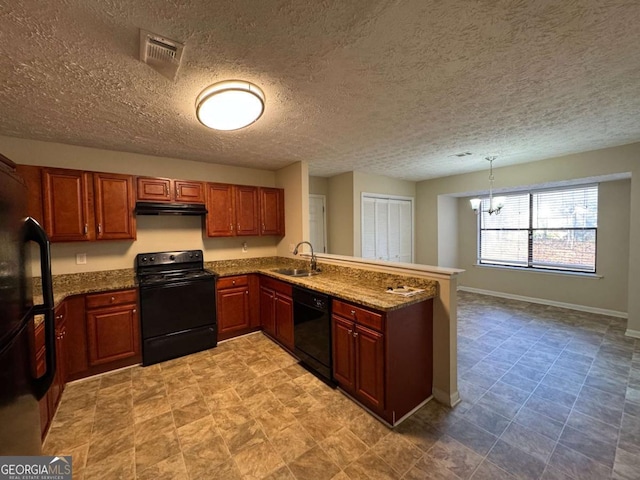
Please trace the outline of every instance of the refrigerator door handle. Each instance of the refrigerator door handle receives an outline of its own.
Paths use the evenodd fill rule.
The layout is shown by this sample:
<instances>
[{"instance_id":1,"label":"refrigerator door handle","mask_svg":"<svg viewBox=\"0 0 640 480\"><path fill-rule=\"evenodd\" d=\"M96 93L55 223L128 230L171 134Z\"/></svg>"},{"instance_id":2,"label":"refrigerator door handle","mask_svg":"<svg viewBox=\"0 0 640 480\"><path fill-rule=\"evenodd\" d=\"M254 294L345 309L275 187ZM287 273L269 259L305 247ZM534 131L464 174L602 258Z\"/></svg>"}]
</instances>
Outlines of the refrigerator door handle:
<instances>
[{"instance_id":1,"label":"refrigerator door handle","mask_svg":"<svg viewBox=\"0 0 640 480\"><path fill-rule=\"evenodd\" d=\"M38 244L40 252L40 258L42 285L42 290L43 304L34 306L32 311L36 315L40 314L44 315L45 342L46 353L45 355L46 367L46 373L41 377L33 380L33 388L35 396L39 400L44 397L52 383L56 372L56 346L54 313L53 308L54 304L53 297L51 263L50 243L46 233L35 219L29 217L25 220L24 227L24 242L33 241Z\"/></svg>"}]
</instances>

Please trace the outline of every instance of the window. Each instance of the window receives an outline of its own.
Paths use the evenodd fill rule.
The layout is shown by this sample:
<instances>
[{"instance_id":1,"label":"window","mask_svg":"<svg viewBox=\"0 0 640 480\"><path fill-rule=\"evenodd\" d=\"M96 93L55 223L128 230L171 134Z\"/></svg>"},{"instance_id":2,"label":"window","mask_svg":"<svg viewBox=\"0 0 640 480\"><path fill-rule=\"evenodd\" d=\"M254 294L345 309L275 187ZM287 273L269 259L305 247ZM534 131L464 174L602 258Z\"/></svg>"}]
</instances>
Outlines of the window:
<instances>
[{"instance_id":1,"label":"window","mask_svg":"<svg viewBox=\"0 0 640 480\"><path fill-rule=\"evenodd\" d=\"M596 247L598 204L598 185L587 186L507 194L505 205L499 214L489 215L486 211L489 206L489 198L482 199L481 212L478 216L478 264L510 266L538 269L584 272L596 272Z\"/></svg>"},{"instance_id":2,"label":"window","mask_svg":"<svg viewBox=\"0 0 640 480\"><path fill-rule=\"evenodd\" d=\"M413 198L368 194L363 193L361 213L362 219L361 252L363 258L367 258L400 262L413 262Z\"/></svg>"}]
</instances>

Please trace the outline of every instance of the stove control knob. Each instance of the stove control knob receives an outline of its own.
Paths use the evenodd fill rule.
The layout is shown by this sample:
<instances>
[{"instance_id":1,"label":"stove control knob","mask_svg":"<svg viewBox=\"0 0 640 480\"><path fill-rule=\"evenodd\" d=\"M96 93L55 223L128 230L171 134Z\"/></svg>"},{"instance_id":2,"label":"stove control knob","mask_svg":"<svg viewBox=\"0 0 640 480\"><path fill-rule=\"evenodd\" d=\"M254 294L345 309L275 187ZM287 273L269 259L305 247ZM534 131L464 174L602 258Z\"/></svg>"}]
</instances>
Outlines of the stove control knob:
<instances>
[{"instance_id":1,"label":"stove control knob","mask_svg":"<svg viewBox=\"0 0 640 480\"><path fill-rule=\"evenodd\" d=\"M151 256L153 257L150 257L150 261L153 262L155 261L155 257Z\"/></svg>"},{"instance_id":2,"label":"stove control knob","mask_svg":"<svg viewBox=\"0 0 640 480\"><path fill-rule=\"evenodd\" d=\"M175 255L170 255L170 260L175 260Z\"/></svg>"},{"instance_id":3,"label":"stove control knob","mask_svg":"<svg viewBox=\"0 0 640 480\"><path fill-rule=\"evenodd\" d=\"M142 257L141 261L143 262L147 262L147 257Z\"/></svg>"},{"instance_id":4,"label":"stove control knob","mask_svg":"<svg viewBox=\"0 0 640 480\"><path fill-rule=\"evenodd\" d=\"M197 258L199 257L199 253L197 251L195 254L196 259Z\"/></svg>"},{"instance_id":5,"label":"stove control knob","mask_svg":"<svg viewBox=\"0 0 640 480\"><path fill-rule=\"evenodd\" d=\"M193 258L193 253L189 253L189 258Z\"/></svg>"}]
</instances>

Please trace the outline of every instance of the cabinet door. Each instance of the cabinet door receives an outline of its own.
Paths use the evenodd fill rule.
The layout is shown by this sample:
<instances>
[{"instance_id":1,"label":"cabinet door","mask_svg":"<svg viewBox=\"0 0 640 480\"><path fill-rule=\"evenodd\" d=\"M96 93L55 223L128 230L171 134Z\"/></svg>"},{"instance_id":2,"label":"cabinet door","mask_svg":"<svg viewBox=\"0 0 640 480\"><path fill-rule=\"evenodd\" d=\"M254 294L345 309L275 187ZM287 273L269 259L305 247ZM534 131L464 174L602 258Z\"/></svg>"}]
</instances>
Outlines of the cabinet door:
<instances>
[{"instance_id":1,"label":"cabinet door","mask_svg":"<svg viewBox=\"0 0 640 480\"><path fill-rule=\"evenodd\" d=\"M99 173L94 173L95 218L97 239L136 239L135 219L133 212L135 202L133 191L133 177L126 175Z\"/></svg>"},{"instance_id":2,"label":"cabinet door","mask_svg":"<svg viewBox=\"0 0 640 480\"><path fill-rule=\"evenodd\" d=\"M333 333L332 331L333 365L333 373L334 377L345 390L352 392L355 390L354 340L353 335L354 327L354 323L343 319L340 316L332 315Z\"/></svg>"},{"instance_id":3,"label":"cabinet door","mask_svg":"<svg viewBox=\"0 0 640 480\"><path fill-rule=\"evenodd\" d=\"M205 192L204 183L191 181L179 180L174 180L175 199L177 202L194 203L205 203Z\"/></svg>"},{"instance_id":4,"label":"cabinet door","mask_svg":"<svg viewBox=\"0 0 640 480\"><path fill-rule=\"evenodd\" d=\"M137 199L141 201L169 202L172 200L171 193L171 180L166 178L148 177L137 177Z\"/></svg>"},{"instance_id":5,"label":"cabinet door","mask_svg":"<svg viewBox=\"0 0 640 480\"><path fill-rule=\"evenodd\" d=\"M233 186L226 184L209 183L207 186L207 203L206 228L207 236L212 237L222 237L235 235L234 201Z\"/></svg>"},{"instance_id":6,"label":"cabinet door","mask_svg":"<svg viewBox=\"0 0 640 480\"><path fill-rule=\"evenodd\" d=\"M65 349L65 367L66 375L69 380L74 380L82 377L89 368L87 352L88 351L87 334L87 324L85 314L85 299L83 295L69 297L65 299L66 311L66 331L65 340L69 346L74 347Z\"/></svg>"},{"instance_id":7,"label":"cabinet door","mask_svg":"<svg viewBox=\"0 0 640 480\"><path fill-rule=\"evenodd\" d=\"M250 327L249 302L249 289L247 285L237 287L218 290L217 295L218 332L223 340L224 338L223 334Z\"/></svg>"},{"instance_id":8,"label":"cabinet door","mask_svg":"<svg viewBox=\"0 0 640 480\"><path fill-rule=\"evenodd\" d=\"M81 171L60 169L47 169L42 170L43 194L43 204L45 228L51 241L79 241L88 240L93 237L93 219L90 213L90 174Z\"/></svg>"},{"instance_id":9,"label":"cabinet door","mask_svg":"<svg viewBox=\"0 0 640 480\"><path fill-rule=\"evenodd\" d=\"M363 403L367 404L375 409L382 410L384 407L384 336L380 333L363 327L359 325L355 325L354 338L355 338L356 394Z\"/></svg>"},{"instance_id":10,"label":"cabinet door","mask_svg":"<svg viewBox=\"0 0 640 480\"><path fill-rule=\"evenodd\" d=\"M284 235L284 190L275 188L260 188L260 214L261 218L260 235Z\"/></svg>"},{"instance_id":11,"label":"cabinet door","mask_svg":"<svg viewBox=\"0 0 640 480\"><path fill-rule=\"evenodd\" d=\"M276 335L275 312L275 293L272 289L261 286L260 289L260 311L261 323L264 331L273 337L277 336Z\"/></svg>"},{"instance_id":12,"label":"cabinet door","mask_svg":"<svg viewBox=\"0 0 640 480\"><path fill-rule=\"evenodd\" d=\"M276 338L292 351L294 348L294 333L293 310L293 306L292 297L276 292L275 295L275 309L276 331Z\"/></svg>"},{"instance_id":13,"label":"cabinet door","mask_svg":"<svg viewBox=\"0 0 640 480\"><path fill-rule=\"evenodd\" d=\"M87 325L89 345L89 362L91 366L99 365L139 355L140 350L139 323L136 305L122 305L87 311Z\"/></svg>"},{"instance_id":14,"label":"cabinet door","mask_svg":"<svg viewBox=\"0 0 640 480\"><path fill-rule=\"evenodd\" d=\"M56 353L56 370L54 378L48 393L49 401L48 410L51 417L55 412L64 388L65 381L64 338L66 331L66 305L65 301L56 308L54 313L55 329L55 335L56 339L55 343Z\"/></svg>"},{"instance_id":15,"label":"cabinet door","mask_svg":"<svg viewBox=\"0 0 640 480\"><path fill-rule=\"evenodd\" d=\"M234 186L235 194L235 201L236 235L259 235L258 187L248 186Z\"/></svg>"}]
</instances>

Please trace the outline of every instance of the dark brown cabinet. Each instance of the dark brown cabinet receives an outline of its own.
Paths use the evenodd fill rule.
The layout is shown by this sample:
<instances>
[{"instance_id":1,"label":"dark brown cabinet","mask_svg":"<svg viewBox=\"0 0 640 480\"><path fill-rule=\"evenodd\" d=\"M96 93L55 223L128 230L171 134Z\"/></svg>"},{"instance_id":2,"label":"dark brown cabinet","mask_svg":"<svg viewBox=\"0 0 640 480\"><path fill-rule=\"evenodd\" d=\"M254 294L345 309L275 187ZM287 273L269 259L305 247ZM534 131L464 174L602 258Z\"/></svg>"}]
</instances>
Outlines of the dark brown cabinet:
<instances>
[{"instance_id":1,"label":"dark brown cabinet","mask_svg":"<svg viewBox=\"0 0 640 480\"><path fill-rule=\"evenodd\" d=\"M218 339L223 340L259 329L259 323L256 310L257 299L255 294L256 290L256 275L238 275L240 276L224 277L219 279L217 283L216 301L217 305Z\"/></svg>"},{"instance_id":2,"label":"dark brown cabinet","mask_svg":"<svg viewBox=\"0 0 640 480\"><path fill-rule=\"evenodd\" d=\"M433 300L427 300L402 308L382 313L334 298L332 305L332 331L333 375L344 391L388 422L394 425L432 395L433 340L432 324L433 312Z\"/></svg>"},{"instance_id":3,"label":"dark brown cabinet","mask_svg":"<svg viewBox=\"0 0 640 480\"><path fill-rule=\"evenodd\" d=\"M259 191L260 215L261 222L260 227L260 235L275 235L284 236L285 232L284 217L284 189L260 187Z\"/></svg>"},{"instance_id":4,"label":"dark brown cabinet","mask_svg":"<svg viewBox=\"0 0 640 480\"><path fill-rule=\"evenodd\" d=\"M234 196L233 186L228 184L207 183L207 207L208 213L206 217L206 234L210 237L218 237L235 236L235 231Z\"/></svg>"},{"instance_id":5,"label":"dark brown cabinet","mask_svg":"<svg viewBox=\"0 0 640 480\"><path fill-rule=\"evenodd\" d=\"M137 311L136 290L125 290L121 291L87 295L85 299L87 324L88 354L88 362L90 367L102 366L131 359L131 363L137 363L140 358L140 343L139 320Z\"/></svg>"},{"instance_id":6,"label":"dark brown cabinet","mask_svg":"<svg viewBox=\"0 0 640 480\"><path fill-rule=\"evenodd\" d=\"M97 240L136 239L136 219L133 213L135 204L133 182L133 177L126 175L99 173L93 173L95 200L95 231Z\"/></svg>"},{"instance_id":7,"label":"dark brown cabinet","mask_svg":"<svg viewBox=\"0 0 640 480\"><path fill-rule=\"evenodd\" d=\"M65 353L67 349L66 342L66 317L67 307L65 301L55 308L54 314L56 351L56 371L51 385L47 393L39 402L41 433L42 438L44 438L57 409L66 383L66 374ZM34 377L40 377L46 373L46 350L44 336L44 323L41 323L33 329Z\"/></svg>"},{"instance_id":8,"label":"dark brown cabinet","mask_svg":"<svg viewBox=\"0 0 640 480\"><path fill-rule=\"evenodd\" d=\"M38 166L26 165L17 165L17 172L25 181L28 193L27 198L27 215L32 217L44 226L43 213L42 186L42 177L41 179L42 168Z\"/></svg>"},{"instance_id":9,"label":"dark brown cabinet","mask_svg":"<svg viewBox=\"0 0 640 480\"><path fill-rule=\"evenodd\" d=\"M271 235L284 235L284 189L214 183L207 183L207 201L206 234L210 237Z\"/></svg>"},{"instance_id":10,"label":"dark brown cabinet","mask_svg":"<svg viewBox=\"0 0 640 480\"><path fill-rule=\"evenodd\" d=\"M259 235L260 231L259 226L259 211L258 188L251 186L234 186L235 195L234 196L234 205L236 224L236 235Z\"/></svg>"},{"instance_id":11,"label":"dark brown cabinet","mask_svg":"<svg viewBox=\"0 0 640 480\"><path fill-rule=\"evenodd\" d=\"M137 199L141 201L164 202L199 203L205 203L205 184L202 182L155 177L137 177Z\"/></svg>"},{"instance_id":12,"label":"dark brown cabinet","mask_svg":"<svg viewBox=\"0 0 640 480\"><path fill-rule=\"evenodd\" d=\"M49 237L52 242L65 241L83 241L92 239L93 230L89 228L93 223L90 210L92 204L90 174L82 171L46 168L42 170L44 225Z\"/></svg>"},{"instance_id":13,"label":"dark brown cabinet","mask_svg":"<svg viewBox=\"0 0 640 480\"><path fill-rule=\"evenodd\" d=\"M124 239L136 239L135 217L133 215L134 202L132 177L127 175L85 172L76 170L44 168L41 170L42 182L42 198L44 226L52 242Z\"/></svg>"},{"instance_id":14,"label":"dark brown cabinet","mask_svg":"<svg viewBox=\"0 0 640 480\"><path fill-rule=\"evenodd\" d=\"M362 326L334 312L333 317L333 330L334 376L341 386L364 404L377 411L384 409L384 334Z\"/></svg>"},{"instance_id":15,"label":"dark brown cabinet","mask_svg":"<svg viewBox=\"0 0 640 480\"><path fill-rule=\"evenodd\" d=\"M276 280L272 278L263 276L260 282L260 314L263 330L269 335L281 344L290 350L294 350L294 331L293 312L292 289L290 284Z\"/></svg>"}]
</instances>

